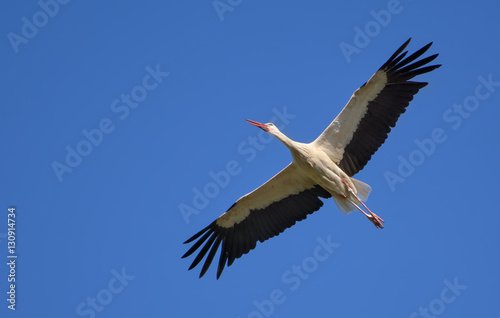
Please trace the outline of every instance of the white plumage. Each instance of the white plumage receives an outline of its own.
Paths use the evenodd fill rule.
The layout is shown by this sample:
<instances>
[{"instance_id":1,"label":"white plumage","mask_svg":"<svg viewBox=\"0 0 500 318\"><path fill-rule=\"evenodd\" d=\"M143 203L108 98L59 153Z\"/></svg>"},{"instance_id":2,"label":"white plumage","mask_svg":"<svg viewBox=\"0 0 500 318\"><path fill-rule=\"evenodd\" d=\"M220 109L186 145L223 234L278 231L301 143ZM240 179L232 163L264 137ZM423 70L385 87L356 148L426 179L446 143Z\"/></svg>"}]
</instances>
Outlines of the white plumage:
<instances>
[{"instance_id":1,"label":"white plumage","mask_svg":"<svg viewBox=\"0 0 500 318\"><path fill-rule=\"evenodd\" d=\"M387 137L389 132L414 96L427 83L408 81L415 76L432 71L441 65L423 66L436 58L438 53L412 63L428 50L430 43L406 58L407 51L403 51L409 43L409 38L366 83L356 90L343 110L316 140L307 144L293 141L281 132L272 123L264 124L249 120L247 122L264 130L278 139L289 148L293 159L289 165L260 187L237 200L228 210L212 223L185 242L197 241L182 257L187 257L203 245L189 269L193 268L208 254L201 271L200 278L206 273L219 247L222 247L217 270L218 279L227 263L229 267L235 259L255 248L257 241L262 242L280 233L319 209L323 204L320 198L333 198L342 213L346 214L358 209L378 228L383 228L383 220L368 209L364 203L371 190L370 186L351 177L363 168Z\"/></svg>"}]
</instances>

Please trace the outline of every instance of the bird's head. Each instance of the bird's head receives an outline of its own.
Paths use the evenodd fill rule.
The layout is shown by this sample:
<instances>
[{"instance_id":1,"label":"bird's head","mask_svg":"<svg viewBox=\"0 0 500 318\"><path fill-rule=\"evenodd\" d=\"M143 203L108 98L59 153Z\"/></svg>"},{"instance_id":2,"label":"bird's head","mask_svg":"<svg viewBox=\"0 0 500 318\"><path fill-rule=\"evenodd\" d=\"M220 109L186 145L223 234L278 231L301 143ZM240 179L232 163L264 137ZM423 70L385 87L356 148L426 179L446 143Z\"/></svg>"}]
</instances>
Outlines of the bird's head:
<instances>
[{"instance_id":1,"label":"bird's head","mask_svg":"<svg viewBox=\"0 0 500 318\"><path fill-rule=\"evenodd\" d=\"M257 127L258 127L274 136L279 132L278 128L272 123L265 123L267 124L257 122L252 120L246 119L247 123L248 123Z\"/></svg>"}]
</instances>

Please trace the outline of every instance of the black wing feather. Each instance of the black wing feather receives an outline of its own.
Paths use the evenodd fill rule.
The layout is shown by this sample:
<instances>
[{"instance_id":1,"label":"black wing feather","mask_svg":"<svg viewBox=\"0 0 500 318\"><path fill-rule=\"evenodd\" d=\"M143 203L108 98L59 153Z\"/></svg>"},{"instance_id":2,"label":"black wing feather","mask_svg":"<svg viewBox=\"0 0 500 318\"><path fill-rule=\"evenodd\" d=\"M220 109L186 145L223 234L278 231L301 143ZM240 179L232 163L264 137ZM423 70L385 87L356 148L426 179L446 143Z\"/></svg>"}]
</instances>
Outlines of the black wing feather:
<instances>
[{"instance_id":1,"label":"black wing feather","mask_svg":"<svg viewBox=\"0 0 500 318\"><path fill-rule=\"evenodd\" d=\"M406 108L413 97L420 89L428 84L425 82L414 82L409 80L416 76L429 72L441 66L442 65L435 65L422 67L435 59L439 54L435 54L410 64L424 54L431 46L432 42L426 45L414 53L403 59L407 52L402 52L409 43L411 38L399 48L379 70L385 72L387 76L387 83L378 96L367 104L367 111L359 123L357 129L354 133L350 141L346 146L342 158L339 163L340 168L348 175L352 176L361 170L371 158L371 157L385 141L392 127L394 127L400 115L405 112Z\"/></svg>"},{"instance_id":2,"label":"black wing feather","mask_svg":"<svg viewBox=\"0 0 500 318\"><path fill-rule=\"evenodd\" d=\"M219 278L226 264L229 266L238 258L255 248L257 241L263 242L279 234L299 221L304 219L310 214L318 210L323 204L320 198L328 198L332 196L320 186L315 187L305 190L297 194L288 196L280 201L271 204L265 208L257 210L251 210L247 218L230 228L225 228L218 225L215 221L186 241L185 243L189 243L197 239L196 243L182 256L184 258L190 255L202 245L205 243L199 253L194 260L189 269L194 268L210 250L200 273L200 278L206 273L219 247L222 246L217 269L217 279Z\"/></svg>"}]
</instances>

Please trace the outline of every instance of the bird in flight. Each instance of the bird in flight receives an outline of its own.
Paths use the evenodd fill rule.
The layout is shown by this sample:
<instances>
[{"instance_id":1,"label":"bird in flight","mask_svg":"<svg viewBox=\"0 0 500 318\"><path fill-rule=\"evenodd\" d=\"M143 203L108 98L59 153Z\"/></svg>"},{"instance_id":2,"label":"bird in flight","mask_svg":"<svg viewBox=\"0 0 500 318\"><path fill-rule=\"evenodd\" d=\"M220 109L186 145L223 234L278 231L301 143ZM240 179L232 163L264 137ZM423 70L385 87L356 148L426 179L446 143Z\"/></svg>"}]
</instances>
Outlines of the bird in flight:
<instances>
[{"instance_id":1,"label":"bird in flight","mask_svg":"<svg viewBox=\"0 0 500 318\"><path fill-rule=\"evenodd\" d=\"M207 255L200 274L200 278L206 273L212 262L219 247L221 247L217 270L217 280L226 266L230 266L235 260L256 247L257 241L263 242L277 235L319 209L324 204L320 198L326 199L332 197L341 212L347 214L358 209L378 228L383 228L384 220L371 211L365 204L371 189L369 185L351 177L363 168L386 139L388 134L417 92L429 83L411 81L415 76L432 71L442 65L426 65L436 58L438 53L418 60L431 46L432 42L407 57L406 49L411 37L395 52L369 80L354 92L346 106L327 128L312 143L301 143L292 140L285 135L272 123L265 124L250 120L246 121L279 139L289 149L293 159L290 164L260 187L238 199L225 213L185 242L189 243L197 240L181 258L187 257L203 246L189 268L190 271Z\"/></svg>"}]
</instances>

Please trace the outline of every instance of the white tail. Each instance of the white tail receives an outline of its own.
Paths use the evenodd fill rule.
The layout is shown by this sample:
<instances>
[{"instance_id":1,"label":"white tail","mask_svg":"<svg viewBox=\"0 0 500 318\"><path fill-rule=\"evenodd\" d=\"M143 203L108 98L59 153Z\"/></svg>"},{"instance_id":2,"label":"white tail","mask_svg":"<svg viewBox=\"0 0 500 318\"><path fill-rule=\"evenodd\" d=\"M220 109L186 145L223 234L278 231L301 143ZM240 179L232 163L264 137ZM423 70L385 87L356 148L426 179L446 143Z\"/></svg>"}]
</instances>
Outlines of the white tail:
<instances>
[{"instance_id":1,"label":"white tail","mask_svg":"<svg viewBox=\"0 0 500 318\"><path fill-rule=\"evenodd\" d=\"M356 191L359 198L360 199L364 202L367 201L369 195L371 191L371 187L367 184L363 182L353 178L351 178L351 180L353 183L355 187L355 191Z\"/></svg>"},{"instance_id":2,"label":"white tail","mask_svg":"<svg viewBox=\"0 0 500 318\"><path fill-rule=\"evenodd\" d=\"M369 195L371 191L371 187L367 184L354 178L350 178L355 187L354 191L355 191L360 200L365 201L367 200ZM357 209L351 202L349 199L341 197L333 196L333 198L340 211L344 214L348 214Z\"/></svg>"}]
</instances>

